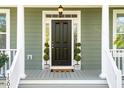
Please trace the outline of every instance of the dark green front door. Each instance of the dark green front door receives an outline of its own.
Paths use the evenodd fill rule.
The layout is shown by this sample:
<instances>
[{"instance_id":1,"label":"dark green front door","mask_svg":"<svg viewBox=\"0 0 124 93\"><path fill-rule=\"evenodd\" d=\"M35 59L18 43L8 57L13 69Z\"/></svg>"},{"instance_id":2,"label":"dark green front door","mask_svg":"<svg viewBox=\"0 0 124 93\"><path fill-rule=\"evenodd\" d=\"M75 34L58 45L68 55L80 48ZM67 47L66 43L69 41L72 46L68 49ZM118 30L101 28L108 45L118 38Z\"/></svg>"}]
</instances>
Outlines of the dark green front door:
<instances>
[{"instance_id":1,"label":"dark green front door","mask_svg":"<svg viewBox=\"0 0 124 93\"><path fill-rule=\"evenodd\" d=\"M52 66L71 66L71 20L52 20Z\"/></svg>"}]
</instances>

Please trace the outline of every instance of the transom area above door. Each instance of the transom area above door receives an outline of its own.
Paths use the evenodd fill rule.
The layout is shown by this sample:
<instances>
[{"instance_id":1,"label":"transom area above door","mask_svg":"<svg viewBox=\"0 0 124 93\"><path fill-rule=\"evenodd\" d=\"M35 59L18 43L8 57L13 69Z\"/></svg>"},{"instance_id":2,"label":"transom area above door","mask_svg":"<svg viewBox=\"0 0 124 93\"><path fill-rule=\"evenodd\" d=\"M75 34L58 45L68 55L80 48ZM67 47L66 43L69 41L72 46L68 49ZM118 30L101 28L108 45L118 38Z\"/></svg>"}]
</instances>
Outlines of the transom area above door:
<instances>
[{"instance_id":1,"label":"transom area above door","mask_svg":"<svg viewBox=\"0 0 124 93\"><path fill-rule=\"evenodd\" d=\"M42 14L42 69L47 69L45 68L50 69L55 67L53 66L52 65L52 20L71 20L71 28L72 26L71 31L71 66L63 66L66 68L74 68L75 70L74 66L77 62L74 59L74 50L76 43L81 43L81 29L80 25L82 24L80 24L81 18L80 19L81 14L80 11L64 11L62 17L59 17L59 15L58 11L43 11ZM46 47L48 49L49 53L47 53L47 57L48 57L50 58L46 61L45 59L44 61L44 56L46 56L45 49L46 51ZM77 69L81 69L81 61L79 61L79 68ZM44 45L47 43L49 47L48 48ZM61 68L60 66L59 68ZM80 55L81 57L81 54Z\"/></svg>"}]
</instances>

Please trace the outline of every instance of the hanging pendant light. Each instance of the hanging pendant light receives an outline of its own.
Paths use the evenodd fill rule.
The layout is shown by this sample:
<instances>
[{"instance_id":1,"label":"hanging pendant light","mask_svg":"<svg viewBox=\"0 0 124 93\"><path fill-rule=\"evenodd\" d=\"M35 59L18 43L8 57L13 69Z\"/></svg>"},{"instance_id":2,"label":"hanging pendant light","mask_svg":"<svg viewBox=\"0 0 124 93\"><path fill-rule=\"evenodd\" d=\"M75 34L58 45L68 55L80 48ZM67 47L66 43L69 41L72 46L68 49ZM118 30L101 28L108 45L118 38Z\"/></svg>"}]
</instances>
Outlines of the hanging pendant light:
<instances>
[{"instance_id":1,"label":"hanging pendant light","mask_svg":"<svg viewBox=\"0 0 124 93\"><path fill-rule=\"evenodd\" d=\"M59 17L62 17L63 9L62 5L61 5L58 7Z\"/></svg>"}]
</instances>

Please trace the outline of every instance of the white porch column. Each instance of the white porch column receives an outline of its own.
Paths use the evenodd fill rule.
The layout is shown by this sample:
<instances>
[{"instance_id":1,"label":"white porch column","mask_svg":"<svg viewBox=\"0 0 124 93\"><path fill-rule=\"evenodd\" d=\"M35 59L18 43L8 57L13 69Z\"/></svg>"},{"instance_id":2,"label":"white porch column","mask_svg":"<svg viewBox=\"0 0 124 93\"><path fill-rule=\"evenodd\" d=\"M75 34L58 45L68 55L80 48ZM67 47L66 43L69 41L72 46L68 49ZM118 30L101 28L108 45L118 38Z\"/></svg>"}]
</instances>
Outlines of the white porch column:
<instances>
[{"instance_id":1,"label":"white porch column","mask_svg":"<svg viewBox=\"0 0 124 93\"><path fill-rule=\"evenodd\" d=\"M25 39L24 30L24 9L23 5L18 5L17 8L17 49L21 51L20 53L21 57L20 59L21 61L20 68L21 66L21 78L25 78L26 77L25 72L25 43L24 39L25 41L24 37Z\"/></svg>"},{"instance_id":2,"label":"white porch column","mask_svg":"<svg viewBox=\"0 0 124 93\"><path fill-rule=\"evenodd\" d=\"M102 46L101 50L102 48L101 53L101 59L102 57L101 62L101 72L100 76L101 78L105 78L106 77L105 74L106 74L105 61L106 61L104 56L105 54L104 53L105 49L109 49L109 6L106 4L105 3L102 7L102 36L101 34L102 38L101 48Z\"/></svg>"}]
</instances>

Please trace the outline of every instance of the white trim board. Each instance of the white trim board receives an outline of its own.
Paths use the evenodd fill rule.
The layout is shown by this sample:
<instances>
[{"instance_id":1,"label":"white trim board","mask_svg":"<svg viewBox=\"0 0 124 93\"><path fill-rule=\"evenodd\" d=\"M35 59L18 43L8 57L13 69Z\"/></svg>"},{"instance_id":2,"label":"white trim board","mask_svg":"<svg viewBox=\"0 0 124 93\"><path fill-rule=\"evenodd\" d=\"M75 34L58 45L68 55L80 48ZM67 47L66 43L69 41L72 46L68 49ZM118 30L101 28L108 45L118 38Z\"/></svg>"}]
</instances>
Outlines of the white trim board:
<instances>
[{"instance_id":1,"label":"white trim board","mask_svg":"<svg viewBox=\"0 0 124 93\"><path fill-rule=\"evenodd\" d=\"M5 31L6 37L6 49L10 49L10 10L8 9L0 9L0 13L2 13L6 14L6 33ZM3 33L2 32L2 34L3 34Z\"/></svg>"},{"instance_id":2,"label":"white trim board","mask_svg":"<svg viewBox=\"0 0 124 93\"><path fill-rule=\"evenodd\" d=\"M72 57L71 56L72 60L71 58L72 65L68 68L72 67L70 68L73 68L73 66L75 63L74 59L73 61L74 57L73 59L74 52L73 54L74 49L73 45L74 41L73 43L74 39L73 35L74 37L73 25L76 24L77 24L77 36L78 34L77 38L77 42L81 42L81 25L80 27L81 21L81 16L80 18L81 12L79 11L64 11L63 14L76 14L77 16L77 18L46 18L46 16L44 15L49 14L58 14L58 11L43 11L42 14L42 69L44 69L44 65L45 63L43 58L44 54L44 50L43 52L44 48L45 38L45 33L46 25L44 25L48 23L49 24L49 28L51 28L51 20L71 20L72 22L72 36L71 34L72 40L71 38L72 42L72 45L71 43L72 47L72 51L71 49ZM50 61L49 59L50 69L52 67L53 68L51 64L51 58L52 60L51 51L51 29L49 29L49 37L50 51ZM80 66L81 69L81 62L79 62Z\"/></svg>"}]
</instances>

